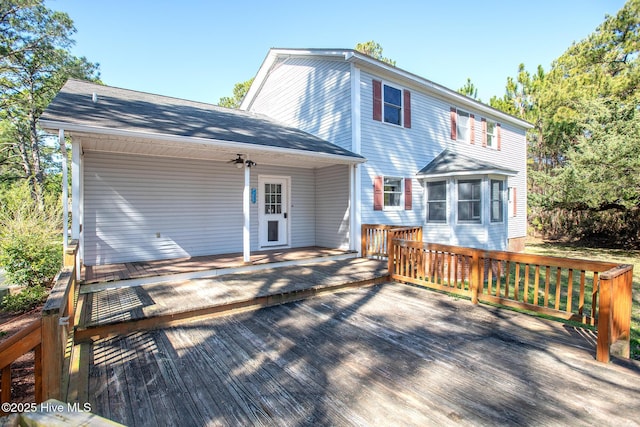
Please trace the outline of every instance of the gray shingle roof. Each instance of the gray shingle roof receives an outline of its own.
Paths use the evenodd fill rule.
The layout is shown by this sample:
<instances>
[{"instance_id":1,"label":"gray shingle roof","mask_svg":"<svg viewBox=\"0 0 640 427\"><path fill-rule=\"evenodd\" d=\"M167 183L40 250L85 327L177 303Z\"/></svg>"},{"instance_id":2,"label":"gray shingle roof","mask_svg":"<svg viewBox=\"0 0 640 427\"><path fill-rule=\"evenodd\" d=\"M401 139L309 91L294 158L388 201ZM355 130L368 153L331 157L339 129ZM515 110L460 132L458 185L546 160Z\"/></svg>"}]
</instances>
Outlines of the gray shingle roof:
<instances>
[{"instance_id":1,"label":"gray shingle roof","mask_svg":"<svg viewBox=\"0 0 640 427\"><path fill-rule=\"evenodd\" d=\"M481 174L494 173L508 175L516 175L517 171L509 169L465 155L453 151L447 148L416 174L419 176L437 176L474 173Z\"/></svg>"},{"instance_id":2,"label":"gray shingle roof","mask_svg":"<svg viewBox=\"0 0 640 427\"><path fill-rule=\"evenodd\" d=\"M200 138L273 147L349 157L353 157L355 161L361 161L363 157L310 134L275 121L265 116L238 110L219 107L214 105L96 84L90 82L70 79L63 87L44 112L40 119L46 128L56 123L138 132L150 135L168 135L172 136ZM93 102L92 97L95 92L98 102Z\"/></svg>"}]
</instances>

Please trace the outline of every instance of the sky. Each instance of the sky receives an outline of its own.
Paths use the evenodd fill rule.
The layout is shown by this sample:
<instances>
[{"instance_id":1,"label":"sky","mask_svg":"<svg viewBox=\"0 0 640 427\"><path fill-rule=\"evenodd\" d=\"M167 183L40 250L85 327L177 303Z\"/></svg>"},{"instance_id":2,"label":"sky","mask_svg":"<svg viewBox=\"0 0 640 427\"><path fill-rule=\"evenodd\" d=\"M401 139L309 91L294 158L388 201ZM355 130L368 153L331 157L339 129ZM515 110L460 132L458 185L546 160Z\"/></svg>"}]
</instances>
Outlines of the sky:
<instances>
[{"instance_id":1,"label":"sky","mask_svg":"<svg viewBox=\"0 0 640 427\"><path fill-rule=\"evenodd\" d=\"M393 59L398 67L454 90L461 88L469 77L478 89L478 97L486 102L494 95L503 96L507 77L516 75L521 62L532 72L541 64L546 70L572 43L586 38L608 15L614 15L624 6L625 0L519 0L447 1L439 0L391 1L329 0L315 1L293 0L45 0L50 9L66 12L74 22L77 31L72 53L100 64L101 79L107 85L216 104L222 96L231 96L234 85L255 76L270 48L354 48L357 43L374 40L384 48L383 56Z\"/></svg>"}]
</instances>

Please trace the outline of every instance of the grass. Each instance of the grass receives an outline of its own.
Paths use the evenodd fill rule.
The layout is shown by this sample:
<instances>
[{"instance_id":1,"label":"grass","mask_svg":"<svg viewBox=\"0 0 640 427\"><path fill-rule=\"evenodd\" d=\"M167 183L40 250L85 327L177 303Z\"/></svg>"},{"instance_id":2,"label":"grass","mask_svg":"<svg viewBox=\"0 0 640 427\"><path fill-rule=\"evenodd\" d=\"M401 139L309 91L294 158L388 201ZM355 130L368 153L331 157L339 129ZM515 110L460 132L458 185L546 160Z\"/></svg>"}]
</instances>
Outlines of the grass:
<instances>
[{"instance_id":1,"label":"grass","mask_svg":"<svg viewBox=\"0 0 640 427\"><path fill-rule=\"evenodd\" d=\"M567 243L549 242L537 240L529 240L527 244L526 252L532 254L594 260L624 264L631 264L634 266L633 283L633 300L631 326L631 359L640 360L640 251L636 250L594 248L586 246L582 246L572 243Z\"/></svg>"}]
</instances>

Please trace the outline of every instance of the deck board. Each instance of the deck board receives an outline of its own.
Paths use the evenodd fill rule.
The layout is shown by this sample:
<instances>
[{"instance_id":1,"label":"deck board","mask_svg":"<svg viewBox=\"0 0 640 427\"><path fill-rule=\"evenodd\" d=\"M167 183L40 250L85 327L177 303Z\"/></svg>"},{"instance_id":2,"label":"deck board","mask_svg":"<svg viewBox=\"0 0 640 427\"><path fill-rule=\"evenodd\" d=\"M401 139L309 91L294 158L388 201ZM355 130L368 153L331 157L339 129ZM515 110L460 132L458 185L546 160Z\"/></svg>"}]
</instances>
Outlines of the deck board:
<instances>
[{"instance_id":1,"label":"deck board","mask_svg":"<svg viewBox=\"0 0 640 427\"><path fill-rule=\"evenodd\" d=\"M489 306L474 306L468 301L413 287L394 283L360 288L289 304L163 329L96 341L92 346L89 388L94 412L129 425L206 425L355 425L635 425L640 419L640 365L631 361L626 367L594 362L593 332Z\"/></svg>"}]
</instances>

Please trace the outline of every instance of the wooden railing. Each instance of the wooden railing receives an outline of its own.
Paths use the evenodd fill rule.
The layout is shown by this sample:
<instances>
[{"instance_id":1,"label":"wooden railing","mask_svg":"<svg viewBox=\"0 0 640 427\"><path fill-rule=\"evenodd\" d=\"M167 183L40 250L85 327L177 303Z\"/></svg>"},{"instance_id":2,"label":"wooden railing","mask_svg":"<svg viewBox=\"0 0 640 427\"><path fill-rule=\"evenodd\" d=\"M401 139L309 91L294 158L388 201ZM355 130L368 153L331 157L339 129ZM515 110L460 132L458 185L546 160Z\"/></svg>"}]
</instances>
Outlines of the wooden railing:
<instances>
[{"instance_id":1,"label":"wooden railing","mask_svg":"<svg viewBox=\"0 0 640 427\"><path fill-rule=\"evenodd\" d=\"M42 395L44 400L53 398L60 400L62 396L62 385L63 369L69 333L73 330L75 312L77 281L77 256L78 242L74 240L70 243L68 248L65 252L64 266L57 276L53 287L42 311L42 364L43 368Z\"/></svg>"},{"instance_id":2,"label":"wooden railing","mask_svg":"<svg viewBox=\"0 0 640 427\"><path fill-rule=\"evenodd\" d=\"M422 226L409 227L389 225L373 224L363 224L361 230L361 256L375 258L387 258L390 239L397 239L417 241L422 241Z\"/></svg>"},{"instance_id":3,"label":"wooden railing","mask_svg":"<svg viewBox=\"0 0 640 427\"><path fill-rule=\"evenodd\" d=\"M53 287L43 309L41 318L34 321L18 333L12 336L0 345L0 367L2 371L1 394L2 403L11 401L11 386L12 382L11 365L20 357L30 351L34 351L35 366L34 370L35 384L35 402L38 403L51 398L61 399L62 374L68 334L73 326L73 319L75 308L77 255L78 241L72 241L65 251L63 267L55 278Z\"/></svg>"},{"instance_id":4,"label":"wooden railing","mask_svg":"<svg viewBox=\"0 0 640 427\"><path fill-rule=\"evenodd\" d=\"M39 318L31 323L19 332L13 335L0 345L0 367L2 371L1 396L2 403L11 402L12 378L12 364L19 358L28 352L35 351L35 365L34 369L35 385L35 401L38 403L42 401L42 389L41 322ZM0 413L7 414L3 409Z\"/></svg>"},{"instance_id":5,"label":"wooden railing","mask_svg":"<svg viewBox=\"0 0 640 427\"><path fill-rule=\"evenodd\" d=\"M597 360L607 363L613 343L623 341L616 354L629 358L631 304L632 266L600 262L497 251L491 251L394 239L390 244L389 267L391 280L416 284L443 291L470 297L473 303L486 302L543 313L555 317L598 326Z\"/></svg>"}]
</instances>

